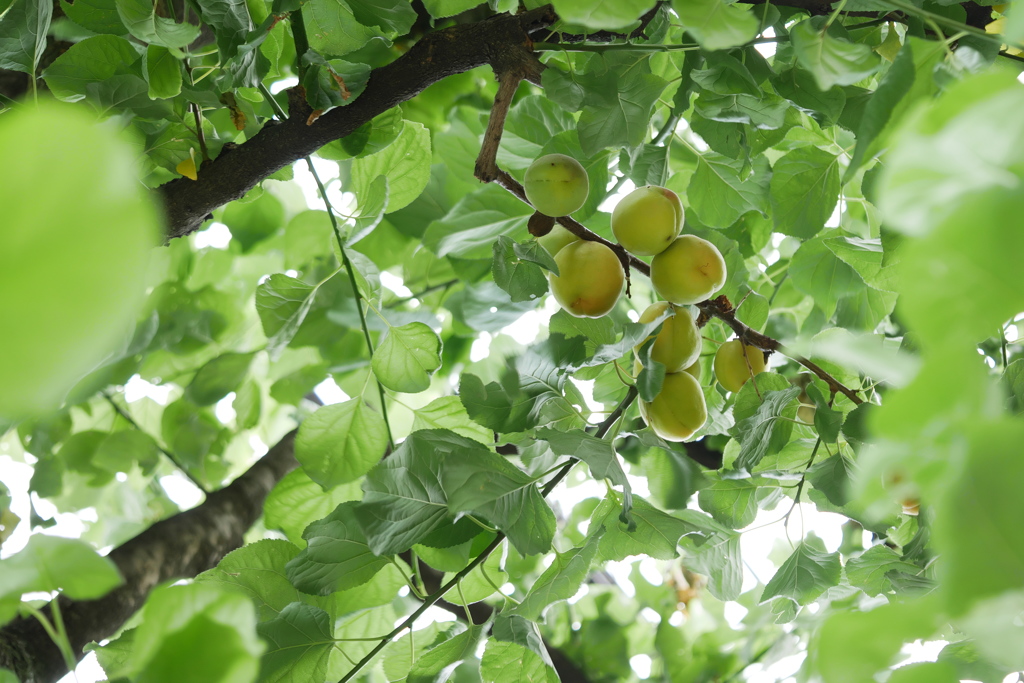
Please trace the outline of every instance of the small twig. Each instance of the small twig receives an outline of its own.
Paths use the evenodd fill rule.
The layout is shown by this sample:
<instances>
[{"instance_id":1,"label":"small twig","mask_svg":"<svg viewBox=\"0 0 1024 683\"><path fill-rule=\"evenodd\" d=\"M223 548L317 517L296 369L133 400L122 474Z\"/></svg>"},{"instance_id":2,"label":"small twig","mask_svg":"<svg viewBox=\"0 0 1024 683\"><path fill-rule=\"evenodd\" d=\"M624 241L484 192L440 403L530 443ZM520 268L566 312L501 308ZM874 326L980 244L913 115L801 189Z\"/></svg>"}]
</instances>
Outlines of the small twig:
<instances>
[{"instance_id":1,"label":"small twig","mask_svg":"<svg viewBox=\"0 0 1024 683\"><path fill-rule=\"evenodd\" d=\"M511 73L498 74L499 87L491 111L481 147L475 164L474 175L483 182L488 183L497 178L498 170L496 163L496 156L500 143L506 118L513 98L522 79L519 75Z\"/></svg>"},{"instance_id":2,"label":"small twig","mask_svg":"<svg viewBox=\"0 0 1024 683\"><path fill-rule=\"evenodd\" d=\"M429 286L409 296L405 297L389 302L388 306L393 306L405 303L413 300L420 299L424 296L439 289L446 289L460 282L458 278L454 278L441 283Z\"/></svg>"},{"instance_id":3,"label":"small twig","mask_svg":"<svg viewBox=\"0 0 1024 683\"><path fill-rule=\"evenodd\" d=\"M153 441L160 452L171 461L172 464L179 470L205 495L209 495L210 491L199 481L195 478L180 460L172 452L160 445L154 437ZM127 421L134 429L149 436L127 411L120 406L108 392L104 390L102 395L120 417Z\"/></svg>"}]
</instances>

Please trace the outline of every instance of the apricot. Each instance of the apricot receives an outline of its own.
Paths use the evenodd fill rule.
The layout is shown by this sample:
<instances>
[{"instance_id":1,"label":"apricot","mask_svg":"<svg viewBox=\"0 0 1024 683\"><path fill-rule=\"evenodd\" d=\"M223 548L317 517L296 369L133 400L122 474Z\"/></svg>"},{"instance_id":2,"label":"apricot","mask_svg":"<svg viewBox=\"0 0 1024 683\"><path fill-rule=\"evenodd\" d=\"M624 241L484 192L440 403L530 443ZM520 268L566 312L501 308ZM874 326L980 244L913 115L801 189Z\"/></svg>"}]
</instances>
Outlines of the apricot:
<instances>
[{"instance_id":1,"label":"apricot","mask_svg":"<svg viewBox=\"0 0 1024 683\"><path fill-rule=\"evenodd\" d=\"M686 372L666 374L660 393L650 402L641 400L639 405L641 416L657 435L667 441L683 441L689 438L703 426L707 418L707 408L700 384L692 375Z\"/></svg>"},{"instance_id":2,"label":"apricot","mask_svg":"<svg viewBox=\"0 0 1024 683\"><path fill-rule=\"evenodd\" d=\"M651 350L651 358L665 365L667 373L679 372L697 361L701 351L702 343L700 334L690 314L686 309L676 307L668 302L656 302L648 307L639 318L640 323L652 322L667 311L671 311L672 315L664 321ZM639 344L634 350L639 353Z\"/></svg>"},{"instance_id":3,"label":"apricot","mask_svg":"<svg viewBox=\"0 0 1024 683\"><path fill-rule=\"evenodd\" d=\"M657 186L645 186L636 189L618 202L613 211L611 219L612 230L618 242L631 253L643 256L654 256L665 250L679 235L683 222L683 209L680 199L673 191Z\"/></svg>"},{"instance_id":4,"label":"apricot","mask_svg":"<svg viewBox=\"0 0 1024 683\"><path fill-rule=\"evenodd\" d=\"M569 313L577 317L600 317L612 310L618 300L625 282L624 272L617 255L606 245L591 240L577 240L560 249L554 259L559 270L559 275L549 274L551 292L560 305Z\"/></svg>"},{"instance_id":5,"label":"apricot","mask_svg":"<svg viewBox=\"0 0 1024 683\"><path fill-rule=\"evenodd\" d=\"M753 346L743 345L739 339L723 343L716 353L713 366L716 377L721 385L731 392L738 392L744 383L753 376L764 371L766 366L764 356L761 350Z\"/></svg>"},{"instance_id":6,"label":"apricot","mask_svg":"<svg viewBox=\"0 0 1024 683\"><path fill-rule=\"evenodd\" d=\"M583 206L589 193L589 179L586 171L580 163L571 157L561 154L550 154L537 158L525 172L524 187L527 198L537 211L549 216L556 217L564 216L576 211Z\"/></svg>"},{"instance_id":7,"label":"apricot","mask_svg":"<svg viewBox=\"0 0 1024 683\"><path fill-rule=\"evenodd\" d=\"M565 246L579 239L575 235L559 224L555 224L547 234L536 239L553 257Z\"/></svg>"},{"instance_id":8,"label":"apricot","mask_svg":"<svg viewBox=\"0 0 1024 683\"><path fill-rule=\"evenodd\" d=\"M725 261L718 249L712 243L692 235L685 235L677 238L663 251L654 257L651 264L651 282L656 292L663 298L675 304L694 304L709 298L725 284L727 273Z\"/></svg>"},{"instance_id":9,"label":"apricot","mask_svg":"<svg viewBox=\"0 0 1024 683\"><path fill-rule=\"evenodd\" d=\"M701 377L701 369L699 359L689 366L683 369L683 371L691 375L699 381Z\"/></svg>"}]
</instances>

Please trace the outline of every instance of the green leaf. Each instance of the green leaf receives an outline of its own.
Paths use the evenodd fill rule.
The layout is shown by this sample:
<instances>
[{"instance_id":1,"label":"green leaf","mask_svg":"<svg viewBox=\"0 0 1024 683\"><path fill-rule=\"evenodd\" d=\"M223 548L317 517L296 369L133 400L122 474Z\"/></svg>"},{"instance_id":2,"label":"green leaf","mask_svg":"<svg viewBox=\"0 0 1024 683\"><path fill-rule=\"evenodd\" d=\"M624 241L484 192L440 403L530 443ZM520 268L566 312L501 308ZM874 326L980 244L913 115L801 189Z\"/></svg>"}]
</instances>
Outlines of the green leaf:
<instances>
[{"instance_id":1,"label":"green leaf","mask_svg":"<svg viewBox=\"0 0 1024 683\"><path fill-rule=\"evenodd\" d=\"M520 258L516 252L517 243L505 235L500 235L493 245L492 273L496 284L508 293L514 302L535 300L548 291L547 280L541 268L535 263ZM545 250L537 245L538 249L546 254ZM557 274L557 265L554 270Z\"/></svg>"},{"instance_id":2,"label":"green leaf","mask_svg":"<svg viewBox=\"0 0 1024 683\"><path fill-rule=\"evenodd\" d=\"M642 143L646 136L654 106L667 84L665 80L652 73L649 57L638 58L622 52L608 52L593 57L588 64L587 71L579 77L586 93L583 109L578 122L579 141L585 156L593 156L606 147L620 148L625 145L636 146Z\"/></svg>"},{"instance_id":3,"label":"green leaf","mask_svg":"<svg viewBox=\"0 0 1024 683\"><path fill-rule=\"evenodd\" d=\"M47 35L51 21L53 4L42 0L15 0L0 18L0 69L5 69L23 72L34 78L47 45Z\"/></svg>"},{"instance_id":4,"label":"green leaf","mask_svg":"<svg viewBox=\"0 0 1024 683\"><path fill-rule=\"evenodd\" d=\"M112 433L100 442L92 456L92 464L99 468L112 472L127 472L131 470L132 463L138 463L144 473L152 473L158 464L160 457L159 446L152 437L142 431L132 430Z\"/></svg>"},{"instance_id":5,"label":"green leaf","mask_svg":"<svg viewBox=\"0 0 1024 683\"><path fill-rule=\"evenodd\" d=\"M789 598L801 605L805 605L815 600L827 589L838 585L841 575L841 565L838 553L826 553L805 539L782 565L765 587L760 599L762 603L777 597Z\"/></svg>"},{"instance_id":6,"label":"green leaf","mask_svg":"<svg viewBox=\"0 0 1024 683\"><path fill-rule=\"evenodd\" d=\"M817 463L806 472L807 479L815 488L823 493L831 504L843 507L850 499L849 489L853 464L840 452L835 455L827 458Z\"/></svg>"},{"instance_id":7,"label":"green leaf","mask_svg":"<svg viewBox=\"0 0 1024 683\"><path fill-rule=\"evenodd\" d=\"M274 274L258 286L256 292L256 306L264 331L268 338L266 349L271 361L276 360L296 335L311 308L320 285L312 286L295 278L281 274Z\"/></svg>"},{"instance_id":8,"label":"green leaf","mask_svg":"<svg viewBox=\"0 0 1024 683\"><path fill-rule=\"evenodd\" d=\"M815 405L814 426L825 443L835 443L840 432L844 417L842 413L833 409L825 398L818 386L813 384L808 386L806 390L809 397L813 400Z\"/></svg>"},{"instance_id":9,"label":"green leaf","mask_svg":"<svg viewBox=\"0 0 1024 683\"><path fill-rule=\"evenodd\" d=\"M420 656L410 670L406 679L407 683L442 683L449 679L456 666L466 659L474 656L476 649L483 634L483 626L472 625L465 631L442 643Z\"/></svg>"},{"instance_id":10,"label":"green leaf","mask_svg":"<svg viewBox=\"0 0 1024 683\"><path fill-rule=\"evenodd\" d=\"M447 595L447 599L454 604L462 606L467 606L483 601L498 592L497 586L502 586L508 582L510 576L502 568L504 561L504 552L492 552L486 560L460 579L458 586ZM446 572L442 578L442 586L454 579L455 572ZM490 539L494 539L494 534L485 534Z\"/></svg>"},{"instance_id":11,"label":"green leaf","mask_svg":"<svg viewBox=\"0 0 1024 683\"><path fill-rule=\"evenodd\" d=\"M335 646L332 620L328 612L313 606L297 602L287 605L275 618L259 623L258 634L269 644L261 662L261 679L276 681L324 680L328 677L331 654Z\"/></svg>"},{"instance_id":12,"label":"green leaf","mask_svg":"<svg viewBox=\"0 0 1024 683\"><path fill-rule=\"evenodd\" d=\"M121 20L133 36L146 43L171 48L183 48L190 44L200 35L200 26L187 23L177 23L171 19L158 15L156 3L151 0L116 0L116 6Z\"/></svg>"},{"instance_id":13,"label":"green leaf","mask_svg":"<svg viewBox=\"0 0 1024 683\"><path fill-rule=\"evenodd\" d=\"M766 500L770 500L777 495L777 490L771 487L769 480L756 477L748 479L723 479L700 491L698 497L700 507L711 514L716 521L729 528L736 529L747 526L753 522L759 508Z\"/></svg>"},{"instance_id":14,"label":"green leaf","mask_svg":"<svg viewBox=\"0 0 1024 683\"><path fill-rule=\"evenodd\" d=\"M416 11L404 0L342 0L338 1L314 0L308 3L309 11L306 25L311 47L323 54L344 55L362 47L375 38L382 39L389 46L391 39L408 31L416 19Z\"/></svg>"},{"instance_id":15,"label":"green leaf","mask_svg":"<svg viewBox=\"0 0 1024 683\"><path fill-rule=\"evenodd\" d=\"M632 488L611 443L579 430L564 432L549 428L537 429L537 438L546 440L553 451L559 455L567 455L583 461L589 466L592 476L599 479L608 479L612 484L623 486L622 514L619 518L633 530L633 524L630 514L632 506Z\"/></svg>"},{"instance_id":16,"label":"green leaf","mask_svg":"<svg viewBox=\"0 0 1024 683\"><path fill-rule=\"evenodd\" d=\"M634 347L642 343L649 337L657 332L664 321L670 315L667 313L648 323L628 323L621 326L623 333L621 338L617 341L599 346L595 350L593 356L581 363L574 365L570 369L575 370L585 367L594 367L619 360L622 356L632 351Z\"/></svg>"},{"instance_id":17,"label":"green leaf","mask_svg":"<svg viewBox=\"0 0 1024 683\"><path fill-rule=\"evenodd\" d=\"M429 224L423 236L423 245L439 256L455 256L463 258L492 258L494 240L502 235L510 235L517 232L525 232L527 221L532 212L530 207L506 191L494 185L488 185L461 198L443 218Z\"/></svg>"},{"instance_id":18,"label":"green leaf","mask_svg":"<svg viewBox=\"0 0 1024 683\"><path fill-rule=\"evenodd\" d=\"M88 86L93 83L100 83L119 75L134 74L140 73L134 65L140 61L140 56L131 43L123 38L109 35L92 36L74 44L44 70L43 75L49 89L59 99L67 101L78 101L85 98Z\"/></svg>"},{"instance_id":19,"label":"green leaf","mask_svg":"<svg viewBox=\"0 0 1024 683\"><path fill-rule=\"evenodd\" d=\"M374 352L371 364L375 376L385 387L394 391L409 393L419 393L429 388L431 376L441 365L441 339L426 323L414 322L398 327L390 327L383 341Z\"/></svg>"},{"instance_id":20,"label":"green leaf","mask_svg":"<svg viewBox=\"0 0 1024 683\"><path fill-rule=\"evenodd\" d=\"M172 585L159 587L150 594L142 611L140 625L135 629L129 669L138 680L166 682L203 679L228 683L254 679L260 667L259 657L265 646L257 636L255 607L248 597L236 591L205 583L194 583L189 585Z\"/></svg>"},{"instance_id":21,"label":"green leaf","mask_svg":"<svg viewBox=\"0 0 1024 683\"><path fill-rule=\"evenodd\" d=\"M236 390L248 374L249 368L255 353L226 353L206 363L198 370L190 383L186 388L185 395L194 403L199 406L207 406L215 403L228 394Z\"/></svg>"},{"instance_id":22,"label":"green leaf","mask_svg":"<svg viewBox=\"0 0 1024 683\"><path fill-rule=\"evenodd\" d=\"M555 0L553 4L558 17L564 21L593 30L616 29L627 27L635 23L653 4L650 0Z\"/></svg>"},{"instance_id":23,"label":"green leaf","mask_svg":"<svg viewBox=\"0 0 1024 683\"><path fill-rule=\"evenodd\" d=\"M488 640L481 662L481 677L484 683L556 683L560 680L553 666L536 653L518 644L511 642L504 642L492 638Z\"/></svg>"},{"instance_id":24,"label":"green leaf","mask_svg":"<svg viewBox=\"0 0 1024 683\"><path fill-rule=\"evenodd\" d=\"M741 594L743 567L739 534L695 510L683 510L677 514L683 521L697 530L686 534L679 539L679 544L684 550L686 566L708 577L708 591L719 600L734 600Z\"/></svg>"},{"instance_id":25,"label":"green leaf","mask_svg":"<svg viewBox=\"0 0 1024 683\"><path fill-rule=\"evenodd\" d=\"M867 44L849 42L843 35L844 31L837 22L829 26L827 17L818 16L804 20L789 29L793 50L799 64L813 75L820 89L825 91L836 85L852 85L872 74L878 69L880 60Z\"/></svg>"},{"instance_id":26,"label":"green leaf","mask_svg":"<svg viewBox=\"0 0 1024 683\"><path fill-rule=\"evenodd\" d=\"M356 515L368 540L371 550L378 555L389 555L403 552L441 526L449 517L447 499L441 480L444 460L448 454L464 450L475 453L485 450L479 443L466 439L446 430L415 431L389 456L368 473L363 484L364 500L356 509Z\"/></svg>"},{"instance_id":27,"label":"green leaf","mask_svg":"<svg viewBox=\"0 0 1024 683\"><path fill-rule=\"evenodd\" d=\"M122 583L121 577L112 561L98 555L94 549L83 541L39 534L31 535L26 546L20 551L0 562L0 623L5 623L14 616L23 593L34 592L50 592L60 589L63 595L75 600L89 600L101 597Z\"/></svg>"},{"instance_id":28,"label":"green leaf","mask_svg":"<svg viewBox=\"0 0 1024 683\"><path fill-rule=\"evenodd\" d=\"M1008 391L1012 398L1014 412L1021 412L1024 408L1024 359L1017 359L1009 364L1004 371L1002 378L1002 384Z\"/></svg>"},{"instance_id":29,"label":"green leaf","mask_svg":"<svg viewBox=\"0 0 1024 683\"><path fill-rule=\"evenodd\" d=\"M288 604L304 599L317 600L301 594L286 578L285 565L299 554L299 549L288 541L265 539L241 547L227 554L215 567L200 574L195 579L195 583L209 583L236 590L246 595L255 602L260 620L266 621L276 617Z\"/></svg>"},{"instance_id":30,"label":"green leaf","mask_svg":"<svg viewBox=\"0 0 1024 683\"><path fill-rule=\"evenodd\" d=\"M302 84L306 91L306 100L313 109L322 111L335 106L345 106L356 100L365 88L369 78L371 68L368 64L350 62L342 59L327 59L310 49L301 59L306 66Z\"/></svg>"},{"instance_id":31,"label":"green leaf","mask_svg":"<svg viewBox=\"0 0 1024 683\"><path fill-rule=\"evenodd\" d=\"M387 210L389 199L389 184L386 176L382 175L375 178L358 198L359 215L354 219L345 239L346 246L354 244L367 236L378 226Z\"/></svg>"},{"instance_id":32,"label":"green leaf","mask_svg":"<svg viewBox=\"0 0 1024 683\"><path fill-rule=\"evenodd\" d=\"M471 419L490 430L500 432L511 432L522 431L536 425L538 420L532 414L533 400L520 393L512 397L498 382L491 382L486 385L475 375L467 372L460 377L459 390L459 398Z\"/></svg>"},{"instance_id":33,"label":"green leaf","mask_svg":"<svg viewBox=\"0 0 1024 683\"><path fill-rule=\"evenodd\" d=\"M1024 470L1024 462L1013 455L1024 437L1024 425L1009 418L998 421L973 425L964 430L969 439L969 449L962 473L958 474L954 484L947 487L942 501L936 505L938 512L933 529L936 548L943 552L942 575L946 601L952 615L963 614L978 599L998 596L1001 592L1020 588L1018 578L1024 575L1024 529L1015 521L1013 496Z\"/></svg>"},{"instance_id":34,"label":"green leaf","mask_svg":"<svg viewBox=\"0 0 1024 683\"><path fill-rule=\"evenodd\" d=\"M582 336L598 345L605 345L613 343L616 337L615 330L615 324L610 317L604 316L597 318L577 318L560 308L551 318L549 324L549 331L569 338Z\"/></svg>"},{"instance_id":35,"label":"green leaf","mask_svg":"<svg viewBox=\"0 0 1024 683\"><path fill-rule=\"evenodd\" d=\"M934 601L920 600L912 603L886 604L867 612L838 612L827 618L812 647L810 659L815 670L819 671L826 683L859 683L873 679L876 672L889 667L905 642L927 638L935 632L936 620ZM856 643L858 647L851 647L851 643Z\"/></svg>"},{"instance_id":36,"label":"green leaf","mask_svg":"<svg viewBox=\"0 0 1024 683\"><path fill-rule=\"evenodd\" d=\"M461 453L446 460L441 482L448 493L448 506L451 513L477 512L485 517L506 534L519 552L525 555L545 552L550 548L555 529L555 516L537 488L535 479L520 470L499 455L482 449L467 456Z\"/></svg>"},{"instance_id":37,"label":"green leaf","mask_svg":"<svg viewBox=\"0 0 1024 683\"><path fill-rule=\"evenodd\" d=\"M44 99L36 105L6 112L0 121L0 147L17 162L0 167L0 204L4 207L4 224L13 228L0 231L0 320L16 325L19 333L0 336L0 356L13 360L0 366L0 417L15 421L56 409L77 382L128 342L146 287L149 254L156 241L160 222L154 202L137 179L136 151L110 127L98 126L94 117L83 110ZM41 200L40 187L60 187L60 201Z\"/></svg>"},{"instance_id":38,"label":"green leaf","mask_svg":"<svg viewBox=\"0 0 1024 683\"><path fill-rule=\"evenodd\" d=\"M785 155L775 162L770 186L771 190L772 213L776 231L808 240L821 230L831 215L838 200L840 186L838 157L812 146L797 149Z\"/></svg>"},{"instance_id":39,"label":"green leaf","mask_svg":"<svg viewBox=\"0 0 1024 683\"><path fill-rule=\"evenodd\" d=\"M700 44L706 51L722 50L743 45L752 40L757 33L760 25L758 18L746 7L742 8L719 0L675 0L673 6L684 27Z\"/></svg>"},{"instance_id":40,"label":"green leaf","mask_svg":"<svg viewBox=\"0 0 1024 683\"><path fill-rule=\"evenodd\" d=\"M547 607L556 602L568 599L575 595L590 572L590 567L597 553L601 537L604 529L595 531L587 540L583 546L574 548L564 553L556 552L554 561L537 579L521 603L509 613L535 622Z\"/></svg>"},{"instance_id":41,"label":"green leaf","mask_svg":"<svg viewBox=\"0 0 1024 683\"><path fill-rule=\"evenodd\" d=\"M865 286L855 270L835 256L825 243L824 238L830 235L827 231L821 236L805 241L792 257L789 274L796 287L813 298L815 302L829 318L833 314L840 299L856 293Z\"/></svg>"},{"instance_id":42,"label":"green leaf","mask_svg":"<svg viewBox=\"0 0 1024 683\"><path fill-rule=\"evenodd\" d=\"M264 518L267 528L283 530L291 542L302 545L302 533L310 523L326 516L341 503L361 499L361 490L357 484L342 485L325 492L320 485L310 479L301 467L286 475L271 491L264 506Z\"/></svg>"},{"instance_id":43,"label":"green leaf","mask_svg":"<svg viewBox=\"0 0 1024 683\"><path fill-rule=\"evenodd\" d=\"M792 423L785 419L787 410L793 400L801 392L798 386L779 391L762 391L763 402L753 415L740 421L729 432L740 442L741 450L735 461L735 467L751 471L769 451L776 434L787 435L787 439L781 439L782 446L788 440L788 435L792 429Z\"/></svg>"},{"instance_id":44,"label":"green leaf","mask_svg":"<svg viewBox=\"0 0 1024 683\"><path fill-rule=\"evenodd\" d=\"M167 48L155 45L148 45L144 65L144 73L149 86L149 97L153 99L175 97L180 93L182 84L181 65L178 60Z\"/></svg>"},{"instance_id":45,"label":"green leaf","mask_svg":"<svg viewBox=\"0 0 1024 683\"><path fill-rule=\"evenodd\" d=\"M348 502L340 505L327 517L309 525L302 535L309 545L286 565L287 577L300 591L315 595L326 595L358 586L368 581L389 562L389 558L376 556L371 552L355 516L355 502Z\"/></svg>"},{"instance_id":46,"label":"green leaf","mask_svg":"<svg viewBox=\"0 0 1024 683\"><path fill-rule=\"evenodd\" d=\"M406 121L404 127L396 140L379 152L355 159L352 163L352 174L353 190L357 197L362 197L371 191L371 184L381 175L387 177L388 197L387 212L394 212L406 207L424 191L430 176L431 148L429 132L421 123Z\"/></svg>"},{"instance_id":47,"label":"green leaf","mask_svg":"<svg viewBox=\"0 0 1024 683\"><path fill-rule=\"evenodd\" d=\"M119 35L123 35L128 32L117 12L115 0L76 0L72 3L65 0L61 0L60 5L65 15L75 23L95 33Z\"/></svg>"},{"instance_id":48,"label":"green leaf","mask_svg":"<svg viewBox=\"0 0 1024 683\"><path fill-rule=\"evenodd\" d=\"M425 0L424 6L432 17L439 19L454 16L481 4L483 0Z\"/></svg>"},{"instance_id":49,"label":"green leaf","mask_svg":"<svg viewBox=\"0 0 1024 683\"><path fill-rule=\"evenodd\" d=\"M387 427L382 416L361 399L353 399L342 403L323 406L301 423L295 442L295 455L309 476L326 490L343 483L351 482L368 472L383 456L388 444Z\"/></svg>"},{"instance_id":50,"label":"green leaf","mask_svg":"<svg viewBox=\"0 0 1024 683\"><path fill-rule=\"evenodd\" d=\"M472 439L488 446L493 443L493 432L472 421L458 396L445 396L433 400L427 405L414 411L415 415L411 431L438 429L445 429L450 430L464 437Z\"/></svg>"},{"instance_id":51,"label":"green leaf","mask_svg":"<svg viewBox=\"0 0 1024 683\"><path fill-rule=\"evenodd\" d=\"M203 21L214 31L219 52L222 60L226 61L236 56L239 46L246 42L247 35L253 28L253 22L246 4L243 0L197 0Z\"/></svg>"},{"instance_id":52,"label":"green leaf","mask_svg":"<svg viewBox=\"0 0 1024 683\"><path fill-rule=\"evenodd\" d=\"M591 518L590 530L603 526L605 530L599 545L599 557L604 561L621 561L632 555L646 555L655 559L670 560L678 556L677 544L681 536L691 530L685 522L657 509L642 498L634 497L631 517L635 523L635 528L630 530L618 520L620 504L615 497L609 496L596 508Z\"/></svg>"},{"instance_id":53,"label":"green leaf","mask_svg":"<svg viewBox=\"0 0 1024 683\"><path fill-rule=\"evenodd\" d=\"M710 227L725 228L733 224L746 212L755 211L767 216L769 193L769 170L767 161L762 157L756 158L751 175L744 177L742 173L743 163L713 152L705 152L698 157L696 169L688 186L687 195L694 210L702 223Z\"/></svg>"},{"instance_id":54,"label":"green leaf","mask_svg":"<svg viewBox=\"0 0 1024 683\"><path fill-rule=\"evenodd\" d=\"M884 545L877 545L870 548L861 554L848 560L845 567L845 571L850 584L862 589L866 594L873 597L891 591L891 584L886 575L891 571L912 574L921 573L921 568L903 560L896 551Z\"/></svg>"}]
</instances>

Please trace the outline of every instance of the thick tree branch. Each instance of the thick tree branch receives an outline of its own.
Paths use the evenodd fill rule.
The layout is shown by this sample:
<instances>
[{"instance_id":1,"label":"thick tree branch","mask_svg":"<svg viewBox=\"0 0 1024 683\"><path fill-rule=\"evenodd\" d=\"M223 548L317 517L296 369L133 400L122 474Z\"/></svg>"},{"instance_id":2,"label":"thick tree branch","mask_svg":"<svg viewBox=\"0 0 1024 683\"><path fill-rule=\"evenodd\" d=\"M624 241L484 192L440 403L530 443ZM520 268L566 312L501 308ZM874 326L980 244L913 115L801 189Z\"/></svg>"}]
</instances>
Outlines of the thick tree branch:
<instances>
[{"instance_id":1,"label":"thick tree branch","mask_svg":"<svg viewBox=\"0 0 1024 683\"><path fill-rule=\"evenodd\" d=\"M203 504L157 523L108 554L126 581L123 585L102 598L91 601L76 601L60 598L60 608L76 658L83 657L82 649L87 643L109 637L142 606L151 590L159 584L170 579L192 577L215 566L224 555L242 545L244 534L261 515L266 496L281 478L297 466L293 447L295 431L286 436L247 471L228 486L210 494ZM0 629L0 666L13 670L23 683L53 683L68 672L60 652L36 620L22 617Z\"/></svg>"},{"instance_id":2,"label":"thick tree branch","mask_svg":"<svg viewBox=\"0 0 1024 683\"><path fill-rule=\"evenodd\" d=\"M169 182L159 188L165 204L168 238L180 237L197 230L215 208L241 197L259 182L281 168L314 152L325 144L348 135L375 116L410 99L430 85L444 78L489 63L497 73L504 73L531 54L529 32L551 24L556 18L549 6L513 16L500 15L475 24L459 25L426 35L406 53L391 63L374 70L364 91L351 105L335 108L319 118L311 125L306 124L311 111L299 89L289 91L289 118L283 122L266 124L258 134L244 144L226 148L217 158L199 168L197 181L181 178Z\"/></svg>"}]
</instances>

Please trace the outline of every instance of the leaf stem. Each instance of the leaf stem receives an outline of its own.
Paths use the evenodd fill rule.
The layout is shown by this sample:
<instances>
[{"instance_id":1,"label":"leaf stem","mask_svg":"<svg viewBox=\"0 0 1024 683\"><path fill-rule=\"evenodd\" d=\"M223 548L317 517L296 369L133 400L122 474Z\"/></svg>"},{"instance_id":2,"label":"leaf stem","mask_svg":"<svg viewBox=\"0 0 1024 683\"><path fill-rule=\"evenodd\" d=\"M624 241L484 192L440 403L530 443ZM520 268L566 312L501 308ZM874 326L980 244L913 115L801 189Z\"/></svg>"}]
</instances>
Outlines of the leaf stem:
<instances>
[{"instance_id":1,"label":"leaf stem","mask_svg":"<svg viewBox=\"0 0 1024 683\"><path fill-rule=\"evenodd\" d=\"M153 440L160 452L171 461L171 463L189 479L204 495L208 496L210 492L199 480L195 478L175 454L162 446L154 438ZM109 392L103 390L102 395L118 415L125 420L136 430L148 436L150 436L134 419L130 414L116 402Z\"/></svg>"},{"instance_id":2,"label":"leaf stem","mask_svg":"<svg viewBox=\"0 0 1024 683\"><path fill-rule=\"evenodd\" d=\"M534 44L534 50L541 51L566 51L602 53L612 51L649 51L653 52L676 51L696 51L701 48L696 44L646 44L642 45L629 43L607 44L568 44L539 42Z\"/></svg>"},{"instance_id":3,"label":"leaf stem","mask_svg":"<svg viewBox=\"0 0 1024 683\"><path fill-rule=\"evenodd\" d=\"M362 293L355 277L355 270L348 256L333 207L328 199L326 189L316 170L311 157L305 156L305 161L317 185L331 223L343 266L347 270L352 288L357 298L357 310L360 322L371 360L373 356L374 349L363 309L363 302L372 308L372 305ZM387 430L390 451L394 451L394 441L387 411L385 394L382 384L375 378L381 402L381 410ZM287 117L280 105L261 81L258 86L260 91L270 103L278 117L284 121Z\"/></svg>"}]
</instances>

